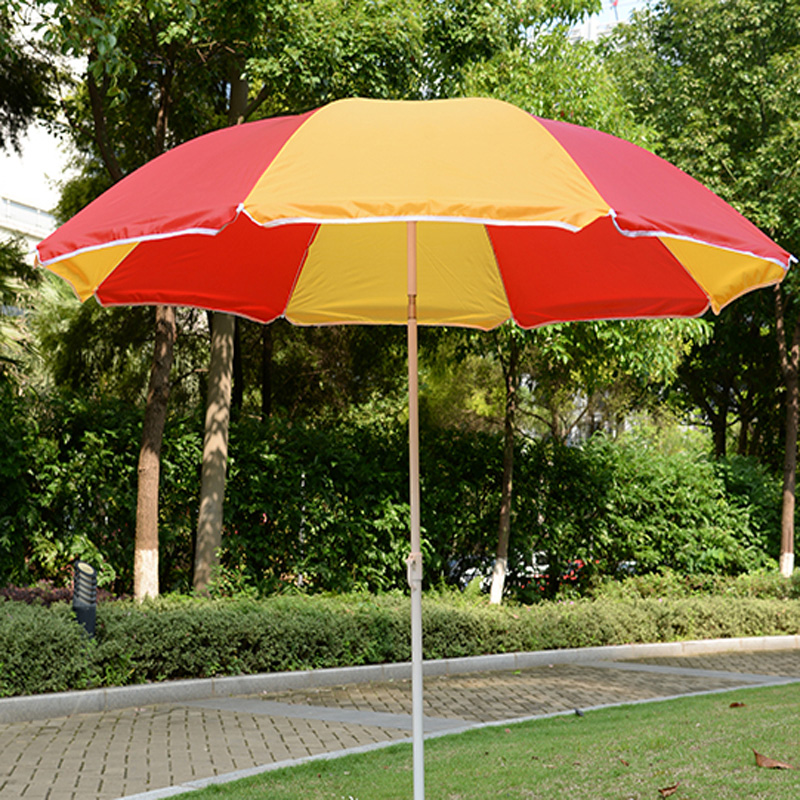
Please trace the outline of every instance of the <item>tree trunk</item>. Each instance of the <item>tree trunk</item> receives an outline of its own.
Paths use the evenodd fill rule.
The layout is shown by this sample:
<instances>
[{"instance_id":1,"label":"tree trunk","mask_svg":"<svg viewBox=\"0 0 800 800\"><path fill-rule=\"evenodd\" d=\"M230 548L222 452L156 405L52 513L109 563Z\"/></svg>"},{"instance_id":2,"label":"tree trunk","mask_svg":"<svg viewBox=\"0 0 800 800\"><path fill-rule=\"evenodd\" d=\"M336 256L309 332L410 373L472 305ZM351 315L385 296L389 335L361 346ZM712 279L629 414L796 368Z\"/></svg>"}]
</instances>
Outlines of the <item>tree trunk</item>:
<instances>
[{"instance_id":1,"label":"tree trunk","mask_svg":"<svg viewBox=\"0 0 800 800\"><path fill-rule=\"evenodd\" d=\"M223 510L228 448L228 435L232 381L232 353L234 341L234 317L228 314L215 313L213 317L212 332L211 357L208 380L208 396L206 414L201 483L201 494L196 541L193 586L198 593L207 594L213 568L218 562L218 552L221 545Z\"/></svg>"},{"instance_id":2,"label":"tree trunk","mask_svg":"<svg viewBox=\"0 0 800 800\"><path fill-rule=\"evenodd\" d=\"M718 413L710 415L714 446L715 458L720 460L726 457L727 449L727 407L723 408L721 407Z\"/></svg>"},{"instance_id":3,"label":"tree trunk","mask_svg":"<svg viewBox=\"0 0 800 800\"><path fill-rule=\"evenodd\" d=\"M157 306L156 311L156 323L154 353L143 425L142 442L138 467L138 487L134 563L134 596L137 600L157 596L159 592L158 569L158 525L160 458L161 446L170 387L169 378L173 358L176 329L174 308L170 306Z\"/></svg>"},{"instance_id":4,"label":"tree trunk","mask_svg":"<svg viewBox=\"0 0 800 800\"><path fill-rule=\"evenodd\" d=\"M273 331L272 324L267 324L262 326L262 353L261 376L261 413L262 421L266 421L271 416L272 410L272 368L273 346Z\"/></svg>"},{"instance_id":5,"label":"tree trunk","mask_svg":"<svg viewBox=\"0 0 800 800\"><path fill-rule=\"evenodd\" d=\"M799 383L798 368L800 364L800 318L795 324L791 345L787 342L784 306L781 287L775 286L776 306L776 324L780 361L786 393L786 421L781 531L780 573L785 577L790 577L794 569L794 525L796 478L798 433L798 421L800 413Z\"/></svg>"},{"instance_id":6,"label":"tree trunk","mask_svg":"<svg viewBox=\"0 0 800 800\"><path fill-rule=\"evenodd\" d=\"M508 364L504 374L506 394L504 426L503 475L501 491L501 500L497 550L493 570L490 597L491 604L501 604L507 571L512 501L514 454L514 434L517 397L519 347L512 337Z\"/></svg>"},{"instance_id":7,"label":"tree trunk","mask_svg":"<svg viewBox=\"0 0 800 800\"><path fill-rule=\"evenodd\" d=\"M786 431L783 484L782 503L780 573L785 577L791 577L794 570L794 525L796 482L798 424L798 378L797 369L793 369L786 380Z\"/></svg>"},{"instance_id":8,"label":"tree trunk","mask_svg":"<svg viewBox=\"0 0 800 800\"><path fill-rule=\"evenodd\" d=\"M243 407L244 383L241 340L241 319L234 317L233 371L231 407L234 420L239 418Z\"/></svg>"},{"instance_id":9,"label":"tree trunk","mask_svg":"<svg viewBox=\"0 0 800 800\"><path fill-rule=\"evenodd\" d=\"M215 312L211 327L211 361L209 371L208 396L206 412L200 500L196 540L193 585L197 592L207 595L213 568L217 563L222 537L223 507L225 490L234 357L235 321L233 315ZM247 107L248 85L237 62L233 59L230 70L230 100L228 122L233 125L243 122Z\"/></svg>"}]
</instances>

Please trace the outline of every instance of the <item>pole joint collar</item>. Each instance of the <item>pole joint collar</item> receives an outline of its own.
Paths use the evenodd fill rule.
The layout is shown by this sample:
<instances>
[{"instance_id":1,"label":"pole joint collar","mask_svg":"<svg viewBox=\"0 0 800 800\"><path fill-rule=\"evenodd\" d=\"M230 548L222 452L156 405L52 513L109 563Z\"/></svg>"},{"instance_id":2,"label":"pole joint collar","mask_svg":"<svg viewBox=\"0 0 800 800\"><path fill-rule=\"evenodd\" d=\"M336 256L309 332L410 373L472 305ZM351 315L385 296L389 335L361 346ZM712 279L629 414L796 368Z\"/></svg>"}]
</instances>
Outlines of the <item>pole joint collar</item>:
<instances>
[{"instance_id":1,"label":"pole joint collar","mask_svg":"<svg viewBox=\"0 0 800 800\"><path fill-rule=\"evenodd\" d=\"M414 589L416 585L420 585L422 581L422 552L416 552L409 555L406 561L407 567L407 577L410 588Z\"/></svg>"}]
</instances>

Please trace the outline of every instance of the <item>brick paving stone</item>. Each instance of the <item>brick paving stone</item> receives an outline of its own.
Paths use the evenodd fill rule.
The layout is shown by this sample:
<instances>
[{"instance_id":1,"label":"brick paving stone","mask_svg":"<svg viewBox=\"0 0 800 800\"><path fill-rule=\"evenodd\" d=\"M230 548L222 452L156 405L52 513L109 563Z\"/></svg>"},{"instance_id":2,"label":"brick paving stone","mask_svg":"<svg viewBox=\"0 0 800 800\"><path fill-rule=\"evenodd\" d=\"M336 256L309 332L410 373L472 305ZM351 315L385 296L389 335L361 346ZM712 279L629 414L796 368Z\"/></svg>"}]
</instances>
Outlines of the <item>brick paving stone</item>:
<instances>
[{"instance_id":1,"label":"brick paving stone","mask_svg":"<svg viewBox=\"0 0 800 800\"><path fill-rule=\"evenodd\" d=\"M677 657L658 657L642 659L640 663L662 666L674 666L695 669L721 670L733 672L792 677L800 677L800 651L791 650L765 653L724 653Z\"/></svg>"},{"instance_id":2,"label":"brick paving stone","mask_svg":"<svg viewBox=\"0 0 800 800\"><path fill-rule=\"evenodd\" d=\"M313 719L313 707L395 715L411 715L411 687L408 681L385 682L256 695L252 698L298 706L298 717L257 712L258 702L245 704L246 711L217 708L212 705L171 703L31 722L0 724L0 800L77 800L85 797L106 800L263 765L370 744L407 739L409 730L390 726L392 716L381 720L382 727L334 719L337 715L328 713L325 720ZM741 677L668 673L663 668L710 670L745 674L800 677L800 650L772 653L723 653L711 655L647 659L644 663L662 668L658 673L615 669L613 665L559 664L511 672L477 673L425 678L425 716L477 722L497 721L581 707L625 702L723 688L742 683Z\"/></svg>"},{"instance_id":3,"label":"brick paving stone","mask_svg":"<svg viewBox=\"0 0 800 800\"><path fill-rule=\"evenodd\" d=\"M482 722L494 721L589 706L628 702L662 696L729 687L729 680L658 674L658 680L645 673L620 672L588 666L558 664L551 667L539 667L508 673L476 673L426 678L424 682L424 712L426 716L445 718L460 718ZM324 687L310 690L260 694L261 699L279 702L366 710L382 704L377 698L391 698L391 713L411 714L411 681L394 681L355 687L344 686Z\"/></svg>"}]
</instances>

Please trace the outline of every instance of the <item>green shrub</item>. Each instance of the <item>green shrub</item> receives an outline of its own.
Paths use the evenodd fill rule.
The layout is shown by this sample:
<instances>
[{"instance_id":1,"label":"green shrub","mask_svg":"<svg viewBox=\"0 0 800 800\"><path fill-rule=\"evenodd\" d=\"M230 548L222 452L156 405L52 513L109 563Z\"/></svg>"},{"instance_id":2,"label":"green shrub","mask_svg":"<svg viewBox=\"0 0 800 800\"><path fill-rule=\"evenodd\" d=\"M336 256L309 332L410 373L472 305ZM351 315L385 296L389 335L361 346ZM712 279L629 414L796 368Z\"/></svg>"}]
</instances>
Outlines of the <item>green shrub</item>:
<instances>
[{"instance_id":1,"label":"green shrub","mask_svg":"<svg viewBox=\"0 0 800 800\"><path fill-rule=\"evenodd\" d=\"M718 596L767 599L800 599L800 570L791 579L782 577L778 572L757 572L735 576L719 575L682 575L665 567L656 572L616 579L604 578L594 582L587 593L590 597L613 599L650 598L683 598L693 596Z\"/></svg>"},{"instance_id":2,"label":"green shrub","mask_svg":"<svg viewBox=\"0 0 800 800\"><path fill-rule=\"evenodd\" d=\"M63 603L54 604L51 608L0 599L0 697L88 688L97 681L94 643L89 640L83 629L75 620L70 607Z\"/></svg>"},{"instance_id":3,"label":"green shrub","mask_svg":"<svg viewBox=\"0 0 800 800\"><path fill-rule=\"evenodd\" d=\"M399 595L357 595L277 597L264 602L247 599L216 601L167 597L141 604L124 601L99 605L96 641L88 640L65 603L48 607L0 601L0 695L5 696L179 679L408 661L410 657L409 600ZM708 596L599 598L498 607L448 594L430 594L423 602L423 645L426 659L450 658L495 653L695 639L800 633L800 601L730 595Z\"/></svg>"}]
</instances>

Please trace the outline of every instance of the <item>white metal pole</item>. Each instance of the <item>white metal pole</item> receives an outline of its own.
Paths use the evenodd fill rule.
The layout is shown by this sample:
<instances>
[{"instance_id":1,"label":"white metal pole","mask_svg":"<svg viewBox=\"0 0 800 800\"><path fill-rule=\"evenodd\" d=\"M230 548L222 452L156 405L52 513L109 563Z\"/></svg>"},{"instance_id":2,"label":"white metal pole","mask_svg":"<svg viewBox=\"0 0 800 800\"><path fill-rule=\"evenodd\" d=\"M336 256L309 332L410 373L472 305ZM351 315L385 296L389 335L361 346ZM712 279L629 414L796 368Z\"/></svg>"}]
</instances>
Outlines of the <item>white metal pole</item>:
<instances>
[{"instance_id":1,"label":"white metal pole","mask_svg":"<svg viewBox=\"0 0 800 800\"><path fill-rule=\"evenodd\" d=\"M424 742L422 625L422 566L420 521L419 460L418 374L417 315L416 306L417 284L417 233L416 222L407 222L407 235L408 316L407 320L408 348L409 426L411 551L408 560L408 578L411 596L412 684L412 725L414 800L424 800Z\"/></svg>"}]
</instances>

